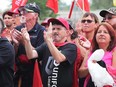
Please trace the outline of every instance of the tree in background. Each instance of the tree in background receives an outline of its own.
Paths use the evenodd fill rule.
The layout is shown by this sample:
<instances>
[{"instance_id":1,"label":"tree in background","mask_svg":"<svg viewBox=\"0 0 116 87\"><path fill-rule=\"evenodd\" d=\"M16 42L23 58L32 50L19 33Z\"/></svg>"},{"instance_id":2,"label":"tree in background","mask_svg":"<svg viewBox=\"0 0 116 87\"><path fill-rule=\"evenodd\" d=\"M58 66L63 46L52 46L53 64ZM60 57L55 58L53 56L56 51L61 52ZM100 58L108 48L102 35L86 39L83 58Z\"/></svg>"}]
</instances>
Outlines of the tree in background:
<instances>
[{"instance_id":1,"label":"tree in background","mask_svg":"<svg viewBox=\"0 0 116 87\"><path fill-rule=\"evenodd\" d=\"M52 10L46 7L46 4L47 0L28 0L28 3L32 2L36 2L40 7L41 8L40 19L43 20L48 17L55 17L60 14L54 14ZM90 9L91 7L91 10L96 10L103 9L107 9L113 6L113 0L90 0L92 1L91 5ZM70 10L70 6L65 4L66 3L63 3L59 0L58 0L59 6L59 11L65 11L63 10L67 11L65 10L69 11Z\"/></svg>"},{"instance_id":2,"label":"tree in background","mask_svg":"<svg viewBox=\"0 0 116 87\"><path fill-rule=\"evenodd\" d=\"M28 0L28 3L35 2L40 6L41 10L40 15L40 19L43 20L48 17L55 17L59 14L54 14L53 11L46 7L46 4L47 0Z\"/></svg>"},{"instance_id":3,"label":"tree in background","mask_svg":"<svg viewBox=\"0 0 116 87\"><path fill-rule=\"evenodd\" d=\"M105 9L109 9L107 8L113 7L113 0L92 0L91 9L92 10Z\"/></svg>"}]
</instances>

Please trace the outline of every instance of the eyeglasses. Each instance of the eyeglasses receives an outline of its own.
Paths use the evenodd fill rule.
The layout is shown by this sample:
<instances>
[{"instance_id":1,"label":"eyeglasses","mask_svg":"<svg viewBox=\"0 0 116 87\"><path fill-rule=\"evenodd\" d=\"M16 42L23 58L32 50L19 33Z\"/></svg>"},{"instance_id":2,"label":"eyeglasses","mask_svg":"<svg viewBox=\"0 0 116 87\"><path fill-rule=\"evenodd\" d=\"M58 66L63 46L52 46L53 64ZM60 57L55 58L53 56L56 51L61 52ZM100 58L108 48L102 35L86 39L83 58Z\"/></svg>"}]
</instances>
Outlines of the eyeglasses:
<instances>
[{"instance_id":1,"label":"eyeglasses","mask_svg":"<svg viewBox=\"0 0 116 87\"><path fill-rule=\"evenodd\" d=\"M27 13L27 11L20 11L20 16L21 16Z\"/></svg>"},{"instance_id":2,"label":"eyeglasses","mask_svg":"<svg viewBox=\"0 0 116 87\"><path fill-rule=\"evenodd\" d=\"M93 22L93 20L81 20L81 23L86 23L84 22L91 23Z\"/></svg>"},{"instance_id":3,"label":"eyeglasses","mask_svg":"<svg viewBox=\"0 0 116 87\"><path fill-rule=\"evenodd\" d=\"M28 11L24 10L19 12L21 13L19 14L20 16L24 15L28 13L34 13L32 11Z\"/></svg>"}]
</instances>

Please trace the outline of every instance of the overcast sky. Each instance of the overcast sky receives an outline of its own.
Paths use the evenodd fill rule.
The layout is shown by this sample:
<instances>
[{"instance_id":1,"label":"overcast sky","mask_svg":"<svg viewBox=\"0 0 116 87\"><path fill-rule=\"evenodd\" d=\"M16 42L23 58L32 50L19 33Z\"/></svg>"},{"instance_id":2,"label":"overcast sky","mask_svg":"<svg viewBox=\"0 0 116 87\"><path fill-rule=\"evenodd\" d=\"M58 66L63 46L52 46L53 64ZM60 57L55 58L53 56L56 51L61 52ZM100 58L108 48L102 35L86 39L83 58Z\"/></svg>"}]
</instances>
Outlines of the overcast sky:
<instances>
[{"instance_id":1,"label":"overcast sky","mask_svg":"<svg viewBox=\"0 0 116 87\"><path fill-rule=\"evenodd\" d=\"M61 0L61 2L66 3L68 5L70 5L72 2L72 0Z\"/></svg>"},{"instance_id":2,"label":"overcast sky","mask_svg":"<svg viewBox=\"0 0 116 87\"><path fill-rule=\"evenodd\" d=\"M0 11L3 11L9 8L9 5L12 3L8 0L2 0L0 3Z\"/></svg>"}]
</instances>

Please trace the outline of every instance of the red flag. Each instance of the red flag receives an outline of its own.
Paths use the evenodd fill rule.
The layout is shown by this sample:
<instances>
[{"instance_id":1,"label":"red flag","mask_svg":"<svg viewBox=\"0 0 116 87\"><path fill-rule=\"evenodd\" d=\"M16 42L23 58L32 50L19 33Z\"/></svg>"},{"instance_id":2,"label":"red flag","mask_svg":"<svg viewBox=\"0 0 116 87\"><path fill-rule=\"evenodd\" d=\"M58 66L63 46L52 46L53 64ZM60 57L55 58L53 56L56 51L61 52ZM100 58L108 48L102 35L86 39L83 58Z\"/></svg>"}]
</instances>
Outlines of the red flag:
<instances>
[{"instance_id":1,"label":"red flag","mask_svg":"<svg viewBox=\"0 0 116 87\"><path fill-rule=\"evenodd\" d=\"M88 0L78 0L77 2L77 6L81 8L83 10L87 12L91 11L90 10L90 6Z\"/></svg>"},{"instance_id":2,"label":"red flag","mask_svg":"<svg viewBox=\"0 0 116 87\"><path fill-rule=\"evenodd\" d=\"M58 0L47 0L46 6L53 10L55 14L58 13Z\"/></svg>"},{"instance_id":3,"label":"red flag","mask_svg":"<svg viewBox=\"0 0 116 87\"><path fill-rule=\"evenodd\" d=\"M34 69L33 82L33 87L43 87L41 78L39 69L38 65L38 61L36 60L35 62Z\"/></svg>"},{"instance_id":4,"label":"red flag","mask_svg":"<svg viewBox=\"0 0 116 87\"><path fill-rule=\"evenodd\" d=\"M12 11L14 12L18 12L18 8L21 6L24 6L27 2L29 0L12 0Z\"/></svg>"}]
</instances>

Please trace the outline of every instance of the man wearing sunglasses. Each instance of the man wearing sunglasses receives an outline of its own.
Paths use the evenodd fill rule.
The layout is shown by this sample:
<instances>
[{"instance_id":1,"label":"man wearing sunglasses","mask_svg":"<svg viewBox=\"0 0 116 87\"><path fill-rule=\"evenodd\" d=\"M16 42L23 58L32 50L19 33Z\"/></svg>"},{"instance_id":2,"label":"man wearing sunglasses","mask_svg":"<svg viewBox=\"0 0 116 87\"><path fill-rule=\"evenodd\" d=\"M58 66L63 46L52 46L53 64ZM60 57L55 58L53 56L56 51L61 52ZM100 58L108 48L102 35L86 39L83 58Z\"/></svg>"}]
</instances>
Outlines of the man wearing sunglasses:
<instances>
[{"instance_id":1,"label":"man wearing sunglasses","mask_svg":"<svg viewBox=\"0 0 116 87\"><path fill-rule=\"evenodd\" d=\"M116 31L116 7L112 7L107 10L103 10L99 13L102 18L103 16L103 22L107 22L111 24Z\"/></svg>"}]
</instances>

